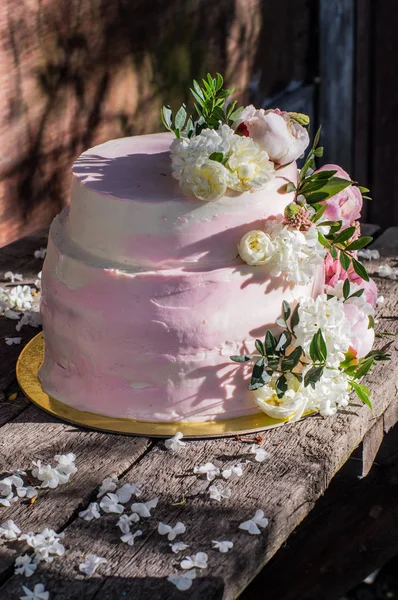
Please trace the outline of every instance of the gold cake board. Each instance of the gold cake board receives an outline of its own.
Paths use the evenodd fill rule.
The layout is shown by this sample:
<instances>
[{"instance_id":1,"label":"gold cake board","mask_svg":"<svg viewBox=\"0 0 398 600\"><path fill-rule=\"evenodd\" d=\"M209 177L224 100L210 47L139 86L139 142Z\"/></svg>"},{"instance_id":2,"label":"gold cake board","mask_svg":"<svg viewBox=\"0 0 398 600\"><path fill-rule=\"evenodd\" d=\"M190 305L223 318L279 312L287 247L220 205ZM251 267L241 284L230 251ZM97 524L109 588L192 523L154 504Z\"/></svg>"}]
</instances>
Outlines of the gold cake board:
<instances>
[{"instance_id":1,"label":"gold cake board","mask_svg":"<svg viewBox=\"0 0 398 600\"><path fill-rule=\"evenodd\" d=\"M114 433L130 435L139 435L151 437L170 437L180 430L186 438L205 438L222 437L256 432L277 427L289 421L289 419L280 420L274 419L261 412L252 415L221 420L202 422L157 422L141 421L129 418L115 418L86 411L79 410L65 404L48 395L43 391L38 376L38 372L44 359L44 343L43 334L39 333L29 342L22 351L17 362L16 373L19 385L28 399L45 411L63 420L86 428Z\"/></svg>"}]
</instances>

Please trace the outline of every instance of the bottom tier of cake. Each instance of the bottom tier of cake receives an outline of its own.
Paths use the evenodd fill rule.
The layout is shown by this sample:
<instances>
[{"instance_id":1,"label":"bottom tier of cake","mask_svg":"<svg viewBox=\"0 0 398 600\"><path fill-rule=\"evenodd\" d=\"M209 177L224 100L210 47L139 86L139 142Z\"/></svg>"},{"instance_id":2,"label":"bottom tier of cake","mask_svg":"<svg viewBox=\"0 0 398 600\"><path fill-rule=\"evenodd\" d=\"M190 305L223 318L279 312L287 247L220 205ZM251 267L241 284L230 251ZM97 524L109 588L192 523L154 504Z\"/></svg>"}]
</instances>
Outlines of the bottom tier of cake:
<instances>
[{"instance_id":1,"label":"bottom tier of cake","mask_svg":"<svg viewBox=\"0 0 398 600\"><path fill-rule=\"evenodd\" d=\"M231 418L258 412L252 393L247 390L248 369L230 361L230 355L253 351L255 337L262 337L280 315L282 300L294 303L300 297L320 294L323 283L323 270L322 266L315 282L306 286L287 284L281 279L269 278L264 268L244 265L236 258L236 264L219 268L202 270L199 265L186 265L180 268L152 271L137 269L122 270L86 254L69 240L66 224L67 213L63 212L53 223L43 272L42 313L45 342L45 358L39 374L44 391L69 406L113 417L124 417L146 421L201 421Z\"/></svg>"}]
</instances>

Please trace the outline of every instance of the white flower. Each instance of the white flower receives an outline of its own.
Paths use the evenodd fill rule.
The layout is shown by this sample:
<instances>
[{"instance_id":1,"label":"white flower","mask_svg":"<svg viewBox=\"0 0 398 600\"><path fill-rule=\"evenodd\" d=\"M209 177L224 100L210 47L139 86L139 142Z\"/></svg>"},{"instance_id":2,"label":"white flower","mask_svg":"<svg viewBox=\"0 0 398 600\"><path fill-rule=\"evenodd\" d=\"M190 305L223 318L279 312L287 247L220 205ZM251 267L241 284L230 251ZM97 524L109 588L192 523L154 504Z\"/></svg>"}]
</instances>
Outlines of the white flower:
<instances>
[{"instance_id":1,"label":"white flower","mask_svg":"<svg viewBox=\"0 0 398 600\"><path fill-rule=\"evenodd\" d=\"M301 156L304 152L309 142L309 138L307 130L301 125L292 119L288 112L277 109L257 109L252 105L248 105L241 113L238 119L233 125L235 129L243 122L248 129L250 137L263 150L267 152L271 160L282 165L292 162Z\"/></svg>"},{"instance_id":2,"label":"white flower","mask_svg":"<svg viewBox=\"0 0 398 600\"><path fill-rule=\"evenodd\" d=\"M32 557L26 554L17 557L14 564L15 568L15 574L22 574L27 577L30 577L35 571L38 565L32 562Z\"/></svg>"},{"instance_id":3,"label":"white flower","mask_svg":"<svg viewBox=\"0 0 398 600\"><path fill-rule=\"evenodd\" d=\"M202 552L199 552L194 555L188 556L183 560L181 561L180 565L182 569L190 569L196 567L202 569L207 568L207 563L208 557L206 553Z\"/></svg>"},{"instance_id":4,"label":"white flower","mask_svg":"<svg viewBox=\"0 0 398 600\"><path fill-rule=\"evenodd\" d=\"M226 165L231 174L227 178L228 187L239 192L247 191L253 188L260 188L275 177L275 173L274 164L270 161L267 153L263 150L249 137L235 135L231 141L231 148Z\"/></svg>"},{"instance_id":5,"label":"white flower","mask_svg":"<svg viewBox=\"0 0 398 600\"><path fill-rule=\"evenodd\" d=\"M227 499L231 497L231 490L227 489L223 489L214 484L214 485L210 486L209 489L209 493L210 499L220 502L223 500L221 499Z\"/></svg>"},{"instance_id":6,"label":"white flower","mask_svg":"<svg viewBox=\"0 0 398 600\"><path fill-rule=\"evenodd\" d=\"M78 517L82 518L87 521L91 521L91 520L100 518L99 506L97 502L91 502L88 507L88 508L78 513Z\"/></svg>"},{"instance_id":7,"label":"white flower","mask_svg":"<svg viewBox=\"0 0 398 600\"><path fill-rule=\"evenodd\" d=\"M35 251L34 253L34 257L37 258L44 259L46 255L47 251L47 249L45 248L40 248L40 249Z\"/></svg>"},{"instance_id":8,"label":"white flower","mask_svg":"<svg viewBox=\"0 0 398 600\"><path fill-rule=\"evenodd\" d=\"M3 297L7 304L8 308L15 308L19 310L31 309L32 305L33 299L31 292L31 288L27 285L22 286L18 285L10 289L8 289L4 292Z\"/></svg>"},{"instance_id":9,"label":"white flower","mask_svg":"<svg viewBox=\"0 0 398 600\"><path fill-rule=\"evenodd\" d=\"M271 260L276 249L276 245L273 243L271 238L264 231L258 230L253 230L244 235L241 239L238 245L238 252L243 261L250 265L260 265L265 264Z\"/></svg>"},{"instance_id":10,"label":"white flower","mask_svg":"<svg viewBox=\"0 0 398 600\"><path fill-rule=\"evenodd\" d=\"M16 540L21 533L21 531L19 528L14 522L14 521L10 519L4 522L0 525L0 538L4 538L8 540Z\"/></svg>"},{"instance_id":11,"label":"white flower","mask_svg":"<svg viewBox=\"0 0 398 600\"><path fill-rule=\"evenodd\" d=\"M221 553L227 553L233 546L233 542L229 541L218 541L212 540L213 546L214 549L218 549Z\"/></svg>"},{"instance_id":12,"label":"white flower","mask_svg":"<svg viewBox=\"0 0 398 600\"><path fill-rule=\"evenodd\" d=\"M183 542L176 542L169 544L169 545L173 553L177 554L178 553L188 548L190 546Z\"/></svg>"},{"instance_id":13,"label":"white flower","mask_svg":"<svg viewBox=\"0 0 398 600\"><path fill-rule=\"evenodd\" d=\"M264 518L264 512L261 510L257 510L253 518L247 521L240 524L238 528L245 530L249 533L253 535L257 535L261 533L260 528L266 528L269 522L267 518Z\"/></svg>"},{"instance_id":14,"label":"white flower","mask_svg":"<svg viewBox=\"0 0 398 600\"><path fill-rule=\"evenodd\" d=\"M225 167L221 164L215 161L202 158L197 161L193 166L186 167L184 171L184 178L181 182L181 188L184 194L188 196L192 195L196 196L199 200L206 201L214 201L224 196L227 188L227 183L228 173Z\"/></svg>"},{"instance_id":15,"label":"white flower","mask_svg":"<svg viewBox=\"0 0 398 600\"><path fill-rule=\"evenodd\" d=\"M40 271L37 276L37 280L36 278L35 283L36 288L40 290L41 289L42 271Z\"/></svg>"},{"instance_id":16,"label":"white flower","mask_svg":"<svg viewBox=\"0 0 398 600\"><path fill-rule=\"evenodd\" d=\"M213 481L220 473L220 469L214 465L215 464L209 462L204 465L198 466L194 466L193 470L194 474L206 474L206 477L208 481Z\"/></svg>"},{"instance_id":17,"label":"white flower","mask_svg":"<svg viewBox=\"0 0 398 600\"><path fill-rule=\"evenodd\" d=\"M69 453L65 455L55 455L55 459L58 463L57 468L58 473L68 477L68 481L71 475L77 473L77 468L74 463L75 463L76 457L73 453Z\"/></svg>"},{"instance_id":18,"label":"white flower","mask_svg":"<svg viewBox=\"0 0 398 600\"><path fill-rule=\"evenodd\" d=\"M381 305L385 303L385 299L383 295L377 297L377 302L376 300L377 305Z\"/></svg>"},{"instance_id":19,"label":"white flower","mask_svg":"<svg viewBox=\"0 0 398 600\"><path fill-rule=\"evenodd\" d=\"M120 516L117 525L124 534L129 533L130 531L130 526L132 522L136 523L140 521L140 516L136 513L131 513L133 514L129 515L124 514Z\"/></svg>"},{"instance_id":20,"label":"white flower","mask_svg":"<svg viewBox=\"0 0 398 600\"><path fill-rule=\"evenodd\" d=\"M124 483L117 491L116 489L116 494L119 498L119 502L124 503L122 504L129 502L133 494L138 497L142 494L141 490L134 484Z\"/></svg>"},{"instance_id":21,"label":"white flower","mask_svg":"<svg viewBox=\"0 0 398 600\"><path fill-rule=\"evenodd\" d=\"M41 317L40 312L36 311L27 310L22 316L16 326L16 330L19 332L25 324L36 328L41 325Z\"/></svg>"},{"instance_id":22,"label":"white flower","mask_svg":"<svg viewBox=\"0 0 398 600\"><path fill-rule=\"evenodd\" d=\"M325 293L336 297L344 303L343 310L345 305L353 304L363 311L366 315L370 315L374 316L375 311L373 306L367 301L364 293L360 296L349 297L344 302L344 281L340 279L333 287L329 285L325 285ZM353 282L350 282L350 295L358 292L361 288L361 286Z\"/></svg>"},{"instance_id":23,"label":"white flower","mask_svg":"<svg viewBox=\"0 0 398 600\"><path fill-rule=\"evenodd\" d=\"M25 595L20 597L20 600L49 600L49 592L45 590L45 586L41 583L37 583L34 587L33 591L26 587L27 586L22 586Z\"/></svg>"},{"instance_id":24,"label":"white flower","mask_svg":"<svg viewBox=\"0 0 398 600\"><path fill-rule=\"evenodd\" d=\"M338 408L347 406L349 402L349 396L350 388L347 376L342 372L335 369L325 368L321 379L316 383L313 389L311 385L306 388L307 401L306 410L315 411L319 412L323 416L330 416L336 413Z\"/></svg>"},{"instance_id":25,"label":"white flower","mask_svg":"<svg viewBox=\"0 0 398 600\"><path fill-rule=\"evenodd\" d=\"M35 534L32 532L20 535L20 540L25 540L28 545L34 549L35 557L35 562L45 561L46 562L52 562L55 556L63 556L65 552L65 548L60 540L63 538L63 534L57 534L53 529L45 528L41 533Z\"/></svg>"},{"instance_id":26,"label":"white flower","mask_svg":"<svg viewBox=\"0 0 398 600\"><path fill-rule=\"evenodd\" d=\"M117 495L112 493L108 493L101 499L100 503L100 507L103 511L107 513L111 513L122 514L125 508L122 504L119 504L119 499Z\"/></svg>"},{"instance_id":27,"label":"white flower","mask_svg":"<svg viewBox=\"0 0 398 600\"><path fill-rule=\"evenodd\" d=\"M158 503L159 498L157 497L153 499L144 503L133 503L131 506L131 511L138 514L140 517L144 518L148 518L152 515L151 514L150 510L156 507Z\"/></svg>"},{"instance_id":28,"label":"white flower","mask_svg":"<svg viewBox=\"0 0 398 600\"><path fill-rule=\"evenodd\" d=\"M168 450L177 451L183 446L187 443L181 441L183 437L183 435L181 432L177 432L174 436L170 438L165 440L165 446Z\"/></svg>"},{"instance_id":29,"label":"white flower","mask_svg":"<svg viewBox=\"0 0 398 600\"><path fill-rule=\"evenodd\" d=\"M16 490L18 497L25 497L29 499L30 499L38 495L38 492L36 488L32 486L28 486L24 487L25 486L21 486L16 488Z\"/></svg>"},{"instance_id":30,"label":"white flower","mask_svg":"<svg viewBox=\"0 0 398 600\"><path fill-rule=\"evenodd\" d=\"M42 480L41 488L48 488L55 489L60 483L62 479L64 479L63 475L59 473L57 469L52 467L50 464L46 464L42 465L41 461L39 460L37 461L33 461L34 468L32 470L32 475L41 482Z\"/></svg>"},{"instance_id":31,"label":"white flower","mask_svg":"<svg viewBox=\"0 0 398 600\"><path fill-rule=\"evenodd\" d=\"M107 561L105 558L92 554L88 554L86 557L86 562L79 564L79 571L89 576L93 575L100 565L107 563Z\"/></svg>"},{"instance_id":32,"label":"white flower","mask_svg":"<svg viewBox=\"0 0 398 600\"><path fill-rule=\"evenodd\" d=\"M253 444L250 449L250 453L255 455L255 460L258 462L262 462L270 457L270 454L264 449L259 446L260 445Z\"/></svg>"},{"instance_id":33,"label":"white flower","mask_svg":"<svg viewBox=\"0 0 398 600\"><path fill-rule=\"evenodd\" d=\"M97 498L99 498L104 495L108 492L112 492L116 490L118 482L118 478L114 476L112 477L113 476L109 477L106 477L102 482L99 489L97 496Z\"/></svg>"},{"instance_id":34,"label":"white flower","mask_svg":"<svg viewBox=\"0 0 398 600\"><path fill-rule=\"evenodd\" d=\"M9 319L14 320L19 320L20 318L20 314L15 312L12 310L8 308L4 311L4 316ZM19 323L18 323L16 328L18 332L21 329L19 328L18 330L18 327Z\"/></svg>"},{"instance_id":35,"label":"white flower","mask_svg":"<svg viewBox=\"0 0 398 600\"><path fill-rule=\"evenodd\" d=\"M171 575L167 578L169 582L176 586L177 590L184 591L189 590L192 585L193 580L196 578L196 570L192 569L181 574Z\"/></svg>"},{"instance_id":36,"label":"white flower","mask_svg":"<svg viewBox=\"0 0 398 600\"><path fill-rule=\"evenodd\" d=\"M140 530L138 530L133 533L129 532L125 534L120 538L122 542L126 543L131 546L133 546L135 542L135 538L142 535L144 533Z\"/></svg>"},{"instance_id":37,"label":"white flower","mask_svg":"<svg viewBox=\"0 0 398 600\"><path fill-rule=\"evenodd\" d=\"M23 281L23 275L21 274L14 273L10 271L8 271L4 274L4 278L5 280L9 280L13 283L16 281Z\"/></svg>"},{"instance_id":38,"label":"white flower","mask_svg":"<svg viewBox=\"0 0 398 600\"><path fill-rule=\"evenodd\" d=\"M10 507L12 502L13 503L16 502L18 499L18 497L14 496L13 492L10 492L7 496L3 497L0 498L0 504L1 506Z\"/></svg>"},{"instance_id":39,"label":"white flower","mask_svg":"<svg viewBox=\"0 0 398 600\"><path fill-rule=\"evenodd\" d=\"M158 522L158 533L161 535L167 535L169 541L173 541L176 537L186 531L185 525L181 522L177 522L173 528L169 525Z\"/></svg>"},{"instance_id":40,"label":"white flower","mask_svg":"<svg viewBox=\"0 0 398 600\"><path fill-rule=\"evenodd\" d=\"M385 264L379 266L377 274L381 277L383 278L387 278L395 280L397 278L398 270L398 269L393 270L391 266Z\"/></svg>"},{"instance_id":41,"label":"white flower","mask_svg":"<svg viewBox=\"0 0 398 600\"><path fill-rule=\"evenodd\" d=\"M246 465L243 463L239 463L237 464L232 466L222 471L222 477L225 479L232 479L243 476L243 467Z\"/></svg>"},{"instance_id":42,"label":"white flower","mask_svg":"<svg viewBox=\"0 0 398 600\"><path fill-rule=\"evenodd\" d=\"M12 344L18 345L21 343L22 339L21 337L6 337L5 339L5 343L8 345L14 345Z\"/></svg>"},{"instance_id":43,"label":"white flower","mask_svg":"<svg viewBox=\"0 0 398 600\"><path fill-rule=\"evenodd\" d=\"M377 260L380 258L380 254L378 250L364 249L358 251L358 258L359 258L367 260Z\"/></svg>"}]
</instances>

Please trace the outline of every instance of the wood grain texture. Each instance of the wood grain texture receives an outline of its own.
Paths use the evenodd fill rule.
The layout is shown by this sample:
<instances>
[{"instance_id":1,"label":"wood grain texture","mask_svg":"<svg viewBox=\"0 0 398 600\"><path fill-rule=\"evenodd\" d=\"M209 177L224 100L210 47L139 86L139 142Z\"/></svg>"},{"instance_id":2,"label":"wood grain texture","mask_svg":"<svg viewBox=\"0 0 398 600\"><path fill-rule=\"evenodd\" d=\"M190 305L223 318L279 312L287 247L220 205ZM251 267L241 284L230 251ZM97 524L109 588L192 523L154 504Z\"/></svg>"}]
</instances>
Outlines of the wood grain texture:
<instances>
[{"instance_id":1,"label":"wood grain texture","mask_svg":"<svg viewBox=\"0 0 398 600\"><path fill-rule=\"evenodd\" d=\"M383 440L384 434L384 419L379 419L364 436L362 443L362 477L366 477L372 468L375 458Z\"/></svg>"},{"instance_id":2,"label":"wood grain texture","mask_svg":"<svg viewBox=\"0 0 398 600\"><path fill-rule=\"evenodd\" d=\"M398 378L398 352L394 344L392 363L380 363L366 380L373 394L373 412L354 399L347 409L328 419L315 416L265 433L263 445L272 455L266 463L248 463L243 477L226 484L232 491L232 497L220 505L208 499L209 483L192 475L192 466L210 461L222 467L247 459L248 445L232 438L189 442L179 454L168 453L161 442L153 443L144 438L132 438L85 431L60 422L31 406L0 428L0 469L27 468L34 458L49 462L56 453L72 451L77 455L78 472L68 485L42 492L33 507L22 501L7 509L1 509L1 522L11 517L25 531L40 531L45 525L65 533L66 556L52 563L42 565L29 581L31 587L42 580L55 600L81 597L87 600L123 598L158 599L178 599L185 596L165 580L169 574L178 572L181 557L171 553L167 540L156 532L158 521L174 524L178 519L186 523L187 533L181 538L190 545L189 554L204 550L209 555L209 567L194 583L189 593L192 599L236 599L314 506L332 479L367 433L383 415L396 395L395 385ZM143 535L132 548L121 544L116 526L117 516L110 515L89 523L77 517L77 512L94 499L100 481L112 472L121 475L122 480L143 484L144 501L159 495L160 501L151 518L142 523ZM18 597L23 578L13 576L12 564L16 556L24 551L16 544L3 544L0 548L0 596L2 600ZM378 315L381 330L397 333L398 281L380 280L380 291L387 298ZM238 529L239 523L251 517L258 508L263 509L271 524L260 536L251 536ZM78 565L88 552L104 556L108 562L95 577L86 578L78 572ZM234 551L223 555L211 548L214 540L231 539L234 543ZM183 493L187 500L186 506L171 506L180 501ZM372 260L368 270L375 272L379 263ZM10 369L15 368L11 358L8 363Z\"/></svg>"},{"instance_id":3,"label":"wood grain texture","mask_svg":"<svg viewBox=\"0 0 398 600\"><path fill-rule=\"evenodd\" d=\"M395 426L398 422L398 397L396 397L394 401L389 405L384 414L383 423L384 421L384 430L386 433Z\"/></svg>"}]
</instances>

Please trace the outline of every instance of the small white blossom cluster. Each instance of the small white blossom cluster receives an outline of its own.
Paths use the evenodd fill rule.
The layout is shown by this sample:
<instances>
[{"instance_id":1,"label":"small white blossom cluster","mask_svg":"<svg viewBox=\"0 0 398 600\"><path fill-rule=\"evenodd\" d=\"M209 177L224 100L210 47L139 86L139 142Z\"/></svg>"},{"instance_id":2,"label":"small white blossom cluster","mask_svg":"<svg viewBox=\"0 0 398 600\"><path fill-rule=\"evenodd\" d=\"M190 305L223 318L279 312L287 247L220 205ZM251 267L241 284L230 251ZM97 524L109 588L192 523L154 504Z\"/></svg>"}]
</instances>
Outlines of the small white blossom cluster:
<instances>
[{"instance_id":1,"label":"small white blossom cluster","mask_svg":"<svg viewBox=\"0 0 398 600\"><path fill-rule=\"evenodd\" d=\"M15 274L11 271L7 271L4 275L4 280L8 280L12 282L10 283L15 283L13 282L18 281L22 282L23 280L23 275L21 274L15 273Z\"/></svg>"},{"instance_id":2,"label":"small white blossom cluster","mask_svg":"<svg viewBox=\"0 0 398 600\"><path fill-rule=\"evenodd\" d=\"M54 467L50 464L44 464L39 460L33 462L32 476L42 482L40 488L49 488L53 489L57 487L61 484L64 484L69 482L71 476L75 474L77 471L75 464L76 457L72 452L65 455L55 455L55 460L58 464Z\"/></svg>"},{"instance_id":3,"label":"small white blossom cluster","mask_svg":"<svg viewBox=\"0 0 398 600\"><path fill-rule=\"evenodd\" d=\"M369 249L363 249L358 251L358 258L359 258L367 260L377 260L380 258L380 254L378 250L376 248L375 250Z\"/></svg>"},{"instance_id":4,"label":"small white blossom cluster","mask_svg":"<svg viewBox=\"0 0 398 600\"><path fill-rule=\"evenodd\" d=\"M26 534L21 534L18 539L26 542L28 546L34 550L33 561L36 564L43 561L49 563L53 561L55 557L59 557L65 555L65 548L61 542L64 536L64 533L58 534L53 530L49 528L45 528L41 533L37 534L30 532Z\"/></svg>"},{"instance_id":5,"label":"small white blossom cluster","mask_svg":"<svg viewBox=\"0 0 398 600\"><path fill-rule=\"evenodd\" d=\"M14 474L0 480L0 506L9 507L20 498L26 498L31 499L37 495L37 489L32 486L25 486L22 477L18 474Z\"/></svg>"},{"instance_id":6,"label":"small white blossom cluster","mask_svg":"<svg viewBox=\"0 0 398 600\"><path fill-rule=\"evenodd\" d=\"M266 266L271 276L276 277L284 275L287 281L291 281L297 284L306 284L313 278L319 266L323 264L326 253L325 248L318 242L318 227L313 223L305 232L285 224L283 215L278 215L273 219L267 219L264 225L264 230L253 230L244 235L238 244L238 252L243 261L250 265Z\"/></svg>"},{"instance_id":7,"label":"small white blossom cluster","mask_svg":"<svg viewBox=\"0 0 398 600\"><path fill-rule=\"evenodd\" d=\"M19 310L19 311L32 308L33 298L30 286L26 285L19 285L9 288L0 288L0 296L1 310L4 311L8 309L11 310Z\"/></svg>"},{"instance_id":8,"label":"small white blossom cluster","mask_svg":"<svg viewBox=\"0 0 398 600\"><path fill-rule=\"evenodd\" d=\"M184 194L194 196L203 201L214 201L224 196L228 188L238 192L242 192L262 187L275 176L274 164L270 161L267 152L259 148L252 138L237 135L232 128L224 124L216 130L210 129L204 129L200 134L190 138L184 137L174 140L171 145L171 154L173 175L180 183L181 188ZM210 158L216 156L220 158L221 162Z\"/></svg>"}]
</instances>

